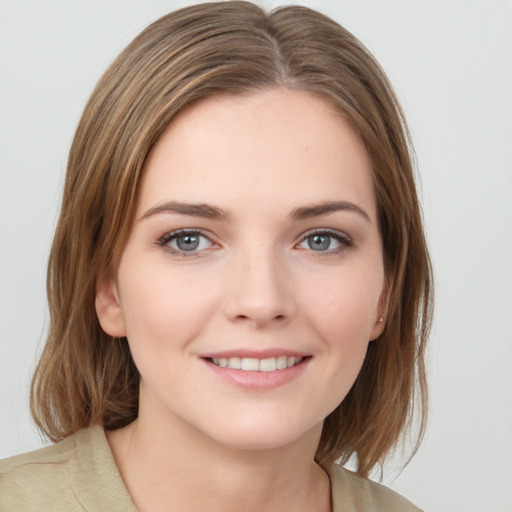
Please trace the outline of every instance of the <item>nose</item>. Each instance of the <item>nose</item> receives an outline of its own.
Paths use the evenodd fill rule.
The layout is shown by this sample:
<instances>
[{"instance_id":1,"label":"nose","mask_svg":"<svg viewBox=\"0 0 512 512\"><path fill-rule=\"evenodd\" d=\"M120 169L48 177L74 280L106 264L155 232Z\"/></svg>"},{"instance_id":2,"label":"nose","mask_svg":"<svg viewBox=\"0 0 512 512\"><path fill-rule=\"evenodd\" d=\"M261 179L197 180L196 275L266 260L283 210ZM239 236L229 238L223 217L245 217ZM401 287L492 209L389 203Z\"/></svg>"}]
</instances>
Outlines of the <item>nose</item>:
<instances>
[{"instance_id":1,"label":"nose","mask_svg":"<svg viewBox=\"0 0 512 512\"><path fill-rule=\"evenodd\" d=\"M266 327L282 325L288 322L296 312L296 305L292 287L293 283L284 261L272 251L260 247L253 250L245 250L233 257L226 274L227 290L224 306L225 313L230 321L246 323L260 329Z\"/></svg>"}]
</instances>

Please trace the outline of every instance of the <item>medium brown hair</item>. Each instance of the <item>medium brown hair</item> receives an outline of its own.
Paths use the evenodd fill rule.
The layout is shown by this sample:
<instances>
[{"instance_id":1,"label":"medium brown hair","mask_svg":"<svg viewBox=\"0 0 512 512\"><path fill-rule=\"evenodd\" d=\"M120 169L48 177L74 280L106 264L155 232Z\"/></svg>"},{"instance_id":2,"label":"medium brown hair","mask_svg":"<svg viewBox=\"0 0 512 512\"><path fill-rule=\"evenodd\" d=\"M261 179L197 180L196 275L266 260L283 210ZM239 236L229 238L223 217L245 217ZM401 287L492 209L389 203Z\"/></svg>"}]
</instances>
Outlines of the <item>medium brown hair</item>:
<instances>
[{"instance_id":1,"label":"medium brown hair","mask_svg":"<svg viewBox=\"0 0 512 512\"><path fill-rule=\"evenodd\" d=\"M235 1L196 5L165 15L143 31L119 56L101 78L85 108L70 151L62 206L49 261L47 284L50 313L49 334L32 382L31 409L37 425L50 439L57 441L96 422L111 430L125 426L137 418L140 377L132 359L126 339L112 339L100 327L95 310L96 283L101 274L113 276L132 223L141 171L149 151L175 116L195 100L217 94L241 94L279 87L309 92L328 100L350 121L364 143L372 161L386 276L391 296L385 329L379 339L371 342L361 372L344 401L326 418L316 458L326 468L336 460L345 463L354 455L358 473L364 476L392 450L409 424L414 410L419 413L420 427L417 439L421 439L426 415L426 388L424 354L430 324L432 300L432 276L413 175L408 132L402 112L386 76L364 46L344 28L322 14L301 6L281 7L269 13L249 2Z\"/></svg>"}]
</instances>

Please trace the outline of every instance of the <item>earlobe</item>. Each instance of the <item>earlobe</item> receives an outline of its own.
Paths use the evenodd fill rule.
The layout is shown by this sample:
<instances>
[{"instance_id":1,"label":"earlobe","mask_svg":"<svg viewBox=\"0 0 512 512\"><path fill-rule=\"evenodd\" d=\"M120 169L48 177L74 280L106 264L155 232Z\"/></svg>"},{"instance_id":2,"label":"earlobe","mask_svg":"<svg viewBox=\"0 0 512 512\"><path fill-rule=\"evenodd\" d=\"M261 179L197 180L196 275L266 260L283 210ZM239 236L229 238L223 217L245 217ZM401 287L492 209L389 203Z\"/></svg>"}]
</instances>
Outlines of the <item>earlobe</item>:
<instances>
[{"instance_id":1,"label":"earlobe","mask_svg":"<svg viewBox=\"0 0 512 512\"><path fill-rule=\"evenodd\" d=\"M113 337L122 337L126 336L126 332L123 313L115 282L111 278L103 277L98 279L96 286L95 309L102 329L109 335Z\"/></svg>"},{"instance_id":2,"label":"earlobe","mask_svg":"<svg viewBox=\"0 0 512 512\"><path fill-rule=\"evenodd\" d=\"M378 306L377 317L373 326L370 338L370 341L376 340L381 335L384 330L386 324L386 320L388 313L390 293L390 285L386 282L380 296Z\"/></svg>"},{"instance_id":3,"label":"earlobe","mask_svg":"<svg viewBox=\"0 0 512 512\"><path fill-rule=\"evenodd\" d=\"M373 327L370 337L370 341L373 341L377 339L382 333L384 331L385 325L384 317L379 317L376 321Z\"/></svg>"}]
</instances>

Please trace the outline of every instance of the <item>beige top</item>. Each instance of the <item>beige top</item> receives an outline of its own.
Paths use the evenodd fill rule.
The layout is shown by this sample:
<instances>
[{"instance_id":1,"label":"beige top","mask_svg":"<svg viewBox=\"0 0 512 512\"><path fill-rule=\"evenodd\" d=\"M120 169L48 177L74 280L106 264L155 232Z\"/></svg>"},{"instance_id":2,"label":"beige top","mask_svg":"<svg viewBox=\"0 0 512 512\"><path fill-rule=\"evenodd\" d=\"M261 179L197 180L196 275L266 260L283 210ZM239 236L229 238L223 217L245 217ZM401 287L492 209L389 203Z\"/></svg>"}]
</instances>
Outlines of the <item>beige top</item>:
<instances>
[{"instance_id":1,"label":"beige top","mask_svg":"<svg viewBox=\"0 0 512 512\"><path fill-rule=\"evenodd\" d=\"M0 512L84 512L138 512L122 480L106 437L102 428L97 426L83 430L56 444L28 453L0 461ZM363 479L342 468L336 468L330 474L332 489L333 512L419 512L418 508L394 492L383 486L369 480Z\"/></svg>"}]
</instances>

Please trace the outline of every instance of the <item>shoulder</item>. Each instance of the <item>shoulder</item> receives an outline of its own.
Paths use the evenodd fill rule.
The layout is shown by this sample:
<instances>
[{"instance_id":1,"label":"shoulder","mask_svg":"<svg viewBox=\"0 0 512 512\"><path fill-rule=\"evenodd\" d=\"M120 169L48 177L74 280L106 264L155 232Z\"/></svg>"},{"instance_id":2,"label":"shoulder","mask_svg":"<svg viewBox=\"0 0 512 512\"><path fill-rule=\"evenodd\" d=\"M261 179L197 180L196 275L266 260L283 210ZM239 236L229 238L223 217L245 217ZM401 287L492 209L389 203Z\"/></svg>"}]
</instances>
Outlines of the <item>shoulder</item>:
<instances>
[{"instance_id":1,"label":"shoulder","mask_svg":"<svg viewBox=\"0 0 512 512\"><path fill-rule=\"evenodd\" d=\"M6 459L0 460L0 476L13 475L22 472L29 471L33 466L50 465L55 467L59 467L68 460L72 456L76 449L76 445L75 436L71 436L60 442L37 450L12 457Z\"/></svg>"},{"instance_id":2,"label":"shoulder","mask_svg":"<svg viewBox=\"0 0 512 512\"><path fill-rule=\"evenodd\" d=\"M0 461L0 512L21 512L42 511L63 512L106 510L102 508L107 504L110 511L123 510L118 508L117 503L110 506L110 500L118 500L121 507L125 506L124 510L134 510L133 506L119 474L102 427L96 426L80 431L60 442L44 448Z\"/></svg>"},{"instance_id":3,"label":"shoulder","mask_svg":"<svg viewBox=\"0 0 512 512\"><path fill-rule=\"evenodd\" d=\"M47 504L53 506L54 502L53 497L59 493L65 506L70 506L66 495L69 488L67 484L69 465L77 450L77 441L74 435L56 444L38 450L13 457L0 461L0 512L24 510L31 511Z\"/></svg>"},{"instance_id":4,"label":"shoulder","mask_svg":"<svg viewBox=\"0 0 512 512\"><path fill-rule=\"evenodd\" d=\"M365 478L361 478L354 473L340 466L335 466L329 473L331 480L333 500L333 508L334 512L403 512L420 512L422 511L406 499L390 489L382 485Z\"/></svg>"}]
</instances>

